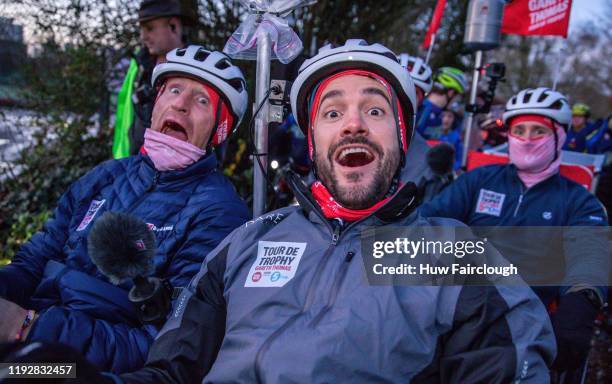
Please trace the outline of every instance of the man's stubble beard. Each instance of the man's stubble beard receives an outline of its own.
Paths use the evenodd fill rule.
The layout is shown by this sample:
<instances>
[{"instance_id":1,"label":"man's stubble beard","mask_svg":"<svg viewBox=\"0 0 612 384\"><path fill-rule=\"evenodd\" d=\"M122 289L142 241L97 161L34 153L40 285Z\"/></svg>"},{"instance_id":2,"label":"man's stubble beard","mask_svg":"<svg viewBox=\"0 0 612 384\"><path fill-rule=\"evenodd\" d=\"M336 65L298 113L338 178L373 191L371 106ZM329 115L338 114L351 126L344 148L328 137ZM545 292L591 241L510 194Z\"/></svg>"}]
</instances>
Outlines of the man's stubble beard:
<instances>
[{"instance_id":1,"label":"man's stubble beard","mask_svg":"<svg viewBox=\"0 0 612 384\"><path fill-rule=\"evenodd\" d=\"M365 138L357 139L342 140L342 141L330 147L327 154L316 153L315 160L316 169L318 178L328 190L338 203L346 208L353 209L365 209L370 207L382 200L389 190L394 176L398 168L400 154L398 149L385 154L380 146L375 145ZM341 145L349 144L354 143L367 144L372 150L378 154L378 165L374 172L374 176L371 182L367 186L357 185L361 178L365 176L361 171L350 172L347 176L350 184L345 187L340 186L337 178L334 173L334 169L333 152Z\"/></svg>"}]
</instances>

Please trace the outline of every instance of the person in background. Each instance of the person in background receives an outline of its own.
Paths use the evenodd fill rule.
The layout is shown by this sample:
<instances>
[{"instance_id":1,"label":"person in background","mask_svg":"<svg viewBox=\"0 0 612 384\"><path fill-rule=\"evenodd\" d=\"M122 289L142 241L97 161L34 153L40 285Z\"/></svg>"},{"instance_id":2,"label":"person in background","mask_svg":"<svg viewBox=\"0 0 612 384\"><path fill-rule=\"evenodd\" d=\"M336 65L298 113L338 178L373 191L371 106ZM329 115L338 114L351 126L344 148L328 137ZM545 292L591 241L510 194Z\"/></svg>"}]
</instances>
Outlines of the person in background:
<instances>
[{"instance_id":1,"label":"person in background","mask_svg":"<svg viewBox=\"0 0 612 384\"><path fill-rule=\"evenodd\" d=\"M467 80L464 72L454 67L442 67L436 72L432 90L423 102L421 109L420 115L417 121L417 131L427 139L429 140L428 127L438 127L442 124L441 119L441 115L443 110L454 104L458 104L461 98L467 89Z\"/></svg>"},{"instance_id":2,"label":"person in background","mask_svg":"<svg viewBox=\"0 0 612 384\"><path fill-rule=\"evenodd\" d=\"M415 86L417 106L417 121L422 111L423 102L431 90L433 85L432 71L429 65L422 59L402 52L398 57L401 66L407 70ZM426 160L428 152L430 148L426 141L421 134L415 131L408 151L414 164L412 167L403 167L401 176L404 181L411 181L419 185L423 184L427 180L432 179L433 175L431 170L428 166Z\"/></svg>"},{"instance_id":3,"label":"person in background","mask_svg":"<svg viewBox=\"0 0 612 384\"><path fill-rule=\"evenodd\" d=\"M163 0L142 0L139 7L138 18L142 47L138 49L131 59L117 98L113 145L112 150L113 158L118 159L137 154L143 144L145 129L151 127L151 116L156 94L151 84L152 71L156 64L164 61L167 53L174 49L184 47L188 42L188 29L197 22L197 1Z\"/></svg>"},{"instance_id":4,"label":"person in background","mask_svg":"<svg viewBox=\"0 0 612 384\"><path fill-rule=\"evenodd\" d=\"M604 163L599 178L596 193L597 197L602 201L608 212L612 212L612 115L609 115L606 120L604 120L605 129L596 149L597 154L601 154L605 155ZM612 224L612 215L609 215L609 223Z\"/></svg>"},{"instance_id":5,"label":"person in background","mask_svg":"<svg viewBox=\"0 0 612 384\"><path fill-rule=\"evenodd\" d=\"M591 111L589 106L583 103L575 103L572 108L572 121L571 128L567 133L567 139L562 149L576 152L591 153L596 153L597 146L605 132L604 124L600 121L590 121Z\"/></svg>"},{"instance_id":6,"label":"person in background","mask_svg":"<svg viewBox=\"0 0 612 384\"><path fill-rule=\"evenodd\" d=\"M524 89L507 101L503 121L509 128L508 136L510 164L484 166L463 174L431 201L421 206L420 212L425 216L454 218L470 226L487 227L501 226L588 227L607 226L607 217L601 203L582 186L560 175L561 147L565 141L566 131L571 124L572 113L564 94L541 87ZM594 318L605 301L606 291L601 287L608 282L609 251L605 242L584 243L568 236L558 241L540 238L538 233L527 230L522 237L499 239L492 243L512 263L531 266L539 275L562 278L562 286L533 287L546 307L556 300L558 307L552 318L558 349L555 367L560 370L575 369L583 365L589 351ZM560 266L560 271L555 270L554 266Z\"/></svg>"},{"instance_id":7,"label":"person in background","mask_svg":"<svg viewBox=\"0 0 612 384\"><path fill-rule=\"evenodd\" d=\"M455 170L461 168L462 152L462 142L460 132L461 127L459 126L461 119L457 117L457 112L447 109L442 112L442 123L440 133L436 139L449 144L455 149L454 160L454 165L453 167Z\"/></svg>"}]
</instances>

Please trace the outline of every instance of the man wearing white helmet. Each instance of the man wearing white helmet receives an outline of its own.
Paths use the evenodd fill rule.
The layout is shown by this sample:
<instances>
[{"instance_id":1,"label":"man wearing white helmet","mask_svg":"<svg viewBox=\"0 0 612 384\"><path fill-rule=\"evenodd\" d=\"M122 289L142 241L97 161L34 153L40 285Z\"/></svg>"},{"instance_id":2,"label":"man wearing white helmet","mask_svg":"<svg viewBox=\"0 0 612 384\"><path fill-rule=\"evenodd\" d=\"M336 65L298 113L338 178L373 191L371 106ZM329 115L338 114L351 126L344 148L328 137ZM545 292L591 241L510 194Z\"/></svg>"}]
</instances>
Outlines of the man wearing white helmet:
<instances>
[{"instance_id":1,"label":"man wearing white helmet","mask_svg":"<svg viewBox=\"0 0 612 384\"><path fill-rule=\"evenodd\" d=\"M176 287L187 285L208 253L229 233L249 218L247 208L230 183L217 169L212 147L223 142L239 123L246 109L247 97L243 75L223 53L208 51L198 45L169 52L166 62L155 67L151 84L158 90L153 112L152 127L146 130L143 149L136 155L103 163L72 184L60 200L53 217L47 221L45 228L23 245L11 263L0 270L0 341L60 342L72 346L98 368L118 373L138 369L144 362L149 347L158 330L155 326L142 324L136 308L127 298L132 281L116 281L93 263L89 235L93 226L106 212L127 213L143 221L154 234L156 249L152 274ZM125 259L127 255L108 255L108 258Z\"/></svg>"},{"instance_id":2,"label":"man wearing white helmet","mask_svg":"<svg viewBox=\"0 0 612 384\"><path fill-rule=\"evenodd\" d=\"M508 101L503 116L504 124L508 127L509 165L494 165L478 168L461 176L435 199L420 208L424 216L451 217L472 226L493 226L594 227L607 226L606 214L600 202L583 187L560 175L561 151L573 115L564 95L543 87L522 90ZM556 300L558 307L552 318L558 345L557 368L563 370L581 367L589 350L594 318L605 299L609 258L606 242L598 238L576 239L566 235L559 238L543 238L540 232L526 229L519 236L494 240L494 244L509 261L515 263L534 263L536 276L543 279L548 273L554 286L539 286L534 289L546 306ZM584 231L584 238L592 232ZM553 275L559 271L558 278Z\"/></svg>"},{"instance_id":3,"label":"man wearing white helmet","mask_svg":"<svg viewBox=\"0 0 612 384\"><path fill-rule=\"evenodd\" d=\"M406 70L400 66L394 54L380 44L368 45L364 40L349 40L341 47L326 46L302 65L291 92L292 109L298 123L307 136L310 155L314 162L315 182L308 186L295 176L287 178L300 205L287 207L259 217L233 232L218 246L181 297L151 350L145 369L115 378L126 383L262 383L477 382L509 382L519 378L524 382L541 382L554 349L549 323L534 320L547 317L543 307L526 286L501 291L494 287L371 286L364 277L363 264L370 256L361 252L360 234L366 227L456 225L454 221L439 219L423 220L415 214L415 184L402 184L398 177L402 167L412 165L405 155L412 135L416 105L415 90Z\"/></svg>"},{"instance_id":4,"label":"man wearing white helmet","mask_svg":"<svg viewBox=\"0 0 612 384\"><path fill-rule=\"evenodd\" d=\"M421 106L426 95L430 92L433 85L432 72L431 68L420 58L408 55L407 53L401 53L398 57L401 66L405 68L409 73L415 87L417 106L416 120L418 121L422 110ZM432 173L429 169L426 162L426 157L430 147L422 136L415 129L410 148L410 157L412 160L412 166L403 168L402 173L402 180L415 182L419 185L426 179L432 179Z\"/></svg>"},{"instance_id":5,"label":"man wearing white helmet","mask_svg":"<svg viewBox=\"0 0 612 384\"><path fill-rule=\"evenodd\" d=\"M401 65L408 71L415 86L418 107L420 107L425 97L431 90L433 86L432 70L428 64L424 62L421 58L412 56L406 53L402 53L398 57Z\"/></svg>"}]
</instances>

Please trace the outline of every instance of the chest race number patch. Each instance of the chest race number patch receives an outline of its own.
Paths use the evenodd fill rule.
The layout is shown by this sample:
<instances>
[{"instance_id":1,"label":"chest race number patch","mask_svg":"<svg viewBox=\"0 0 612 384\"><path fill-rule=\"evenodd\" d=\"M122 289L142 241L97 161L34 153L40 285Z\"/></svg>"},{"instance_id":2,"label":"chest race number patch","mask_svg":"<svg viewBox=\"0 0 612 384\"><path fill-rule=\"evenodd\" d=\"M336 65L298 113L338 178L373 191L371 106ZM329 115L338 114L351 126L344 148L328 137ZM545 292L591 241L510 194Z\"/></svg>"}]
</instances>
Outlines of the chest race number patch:
<instances>
[{"instance_id":1,"label":"chest race number patch","mask_svg":"<svg viewBox=\"0 0 612 384\"><path fill-rule=\"evenodd\" d=\"M281 287L291 280L295 275L302 256L306 248L307 243L259 241L257 257L250 269L244 287Z\"/></svg>"},{"instance_id":2,"label":"chest race number patch","mask_svg":"<svg viewBox=\"0 0 612 384\"><path fill-rule=\"evenodd\" d=\"M503 203L505 199L505 194L492 191L484 189L480 189L479 197L476 206L476 213L481 213L496 216L500 216L502 209Z\"/></svg>"}]
</instances>

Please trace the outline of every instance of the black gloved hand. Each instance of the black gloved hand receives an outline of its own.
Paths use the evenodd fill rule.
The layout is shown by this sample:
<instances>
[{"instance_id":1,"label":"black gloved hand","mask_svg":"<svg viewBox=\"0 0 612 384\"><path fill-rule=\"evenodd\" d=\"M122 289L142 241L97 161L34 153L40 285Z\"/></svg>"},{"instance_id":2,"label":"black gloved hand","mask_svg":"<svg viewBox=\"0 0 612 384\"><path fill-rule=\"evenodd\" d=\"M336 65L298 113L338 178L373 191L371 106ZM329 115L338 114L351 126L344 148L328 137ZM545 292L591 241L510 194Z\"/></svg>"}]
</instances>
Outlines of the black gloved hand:
<instances>
[{"instance_id":1,"label":"black gloved hand","mask_svg":"<svg viewBox=\"0 0 612 384\"><path fill-rule=\"evenodd\" d=\"M557 343L557 356L553 366L557 370L561 371L577 369L583 366L588 354L594 326L594 321L599 310L592 301L588 297L586 292L573 292L562 296L559 300L557 311L552 315L552 321Z\"/></svg>"}]
</instances>

